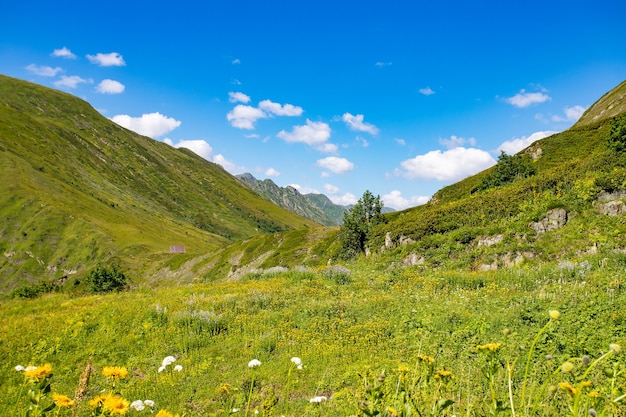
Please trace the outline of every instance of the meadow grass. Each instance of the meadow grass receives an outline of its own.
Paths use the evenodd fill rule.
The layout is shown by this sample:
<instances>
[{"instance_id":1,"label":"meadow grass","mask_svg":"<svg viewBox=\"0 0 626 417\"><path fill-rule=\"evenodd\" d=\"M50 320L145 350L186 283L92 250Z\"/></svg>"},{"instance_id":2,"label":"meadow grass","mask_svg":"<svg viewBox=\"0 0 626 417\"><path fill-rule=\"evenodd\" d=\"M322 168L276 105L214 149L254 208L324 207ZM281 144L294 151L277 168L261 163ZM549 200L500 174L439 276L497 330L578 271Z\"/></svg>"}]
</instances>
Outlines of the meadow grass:
<instances>
[{"instance_id":1,"label":"meadow grass","mask_svg":"<svg viewBox=\"0 0 626 417\"><path fill-rule=\"evenodd\" d=\"M110 411L89 404L103 395L116 395L129 402L112 415L166 412L187 416L264 415L319 416L541 416L626 415L621 399L626 389L623 354L617 354L626 343L623 282L624 266L620 259L587 258L558 265L529 266L490 272L434 272L417 267L377 271L365 262L338 268L256 271L237 281L200 284L155 290L143 288L115 294L72 297L66 294L48 294L34 300L9 300L0 302L0 354L6 359L0 370L0 415L44 415L110 415ZM90 378L83 391L84 400L68 408L54 408L46 414L39 414L28 392L41 389L14 366L43 366L50 363L52 374L44 379L50 390L38 401L52 403L52 393L75 399L81 375L90 367ZM141 412L129 406L136 400L155 402ZM124 368L128 373L115 381L110 367ZM261 364L250 368L251 360ZM293 359L301 360L301 370Z\"/></svg>"}]
</instances>

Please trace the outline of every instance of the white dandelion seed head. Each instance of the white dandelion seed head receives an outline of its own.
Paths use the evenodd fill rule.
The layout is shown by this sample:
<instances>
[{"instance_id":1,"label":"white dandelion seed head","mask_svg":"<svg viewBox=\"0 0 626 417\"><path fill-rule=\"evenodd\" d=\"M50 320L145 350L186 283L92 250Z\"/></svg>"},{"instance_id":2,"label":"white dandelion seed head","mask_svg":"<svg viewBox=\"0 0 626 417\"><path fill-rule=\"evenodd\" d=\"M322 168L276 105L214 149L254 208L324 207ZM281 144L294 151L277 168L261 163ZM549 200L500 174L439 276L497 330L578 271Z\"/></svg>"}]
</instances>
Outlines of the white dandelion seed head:
<instances>
[{"instance_id":1,"label":"white dandelion seed head","mask_svg":"<svg viewBox=\"0 0 626 417\"><path fill-rule=\"evenodd\" d=\"M248 367L251 368L255 368L260 366L261 364L261 362L257 359L253 359L248 363Z\"/></svg>"}]
</instances>

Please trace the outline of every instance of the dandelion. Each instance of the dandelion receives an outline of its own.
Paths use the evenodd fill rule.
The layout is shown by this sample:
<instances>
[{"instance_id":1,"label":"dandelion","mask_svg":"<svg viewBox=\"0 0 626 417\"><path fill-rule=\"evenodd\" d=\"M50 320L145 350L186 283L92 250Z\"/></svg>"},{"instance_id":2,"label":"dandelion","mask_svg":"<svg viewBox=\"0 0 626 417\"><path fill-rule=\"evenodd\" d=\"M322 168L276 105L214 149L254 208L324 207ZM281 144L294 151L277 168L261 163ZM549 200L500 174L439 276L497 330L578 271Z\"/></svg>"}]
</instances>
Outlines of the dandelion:
<instances>
[{"instance_id":1,"label":"dandelion","mask_svg":"<svg viewBox=\"0 0 626 417\"><path fill-rule=\"evenodd\" d=\"M448 378L452 378L452 372L444 369L440 369L435 373L434 378L443 380Z\"/></svg>"},{"instance_id":2,"label":"dandelion","mask_svg":"<svg viewBox=\"0 0 626 417\"><path fill-rule=\"evenodd\" d=\"M560 312L556 310L550 310L549 313L549 317L554 320L559 320L561 316Z\"/></svg>"},{"instance_id":3,"label":"dandelion","mask_svg":"<svg viewBox=\"0 0 626 417\"><path fill-rule=\"evenodd\" d=\"M562 390L567 392L571 395L575 395L578 393L578 389L574 387L568 382L562 382L560 383L559 384L559 388Z\"/></svg>"},{"instance_id":4,"label":"dandelion","mask_svg":"<svg viewBox=\"0 0 626 417\"><path fill-rule=\"evenodd\" d=\"M52 398L56 406L60 408L69 408L75 405L75 401L71 399L67 396L62 394L52 393Z\"/></svg>"},{"instance_id":5,"label":"dandelion","mask_svg":"<svg viewBox=\"0 0 626 417\"><path fill-rule=\"evenodd\" d=\"M321 403L326 401L329 399L325 396L315 396L308 401L311 403Z\"/></svg>"},{"instance_id":6,"label":"dandelion","mask_svg":"<svg viewBox=\"0 0 626 417\"><path fill-rule=\"evenodd\" d=\"M101 407L103 404L111 395L106 393L102 393L104 394L100 394L91 400L89 401L89 405L93 408Z\"/></svg>"},{"instance_id":7,"label":"dandelion","mask_svg":"<svg viewBox=\"0 0 626 417\"><path fill-rule=\"evenodd\" d=\"M25 368L23 372L25 378L32 382L38 382L44 379L52 374L52 366L48 363L44 365L39 367L35 366L29 366Z\"/></svg>"},{"instance_id":8,"label":"dandelion","mask_svg":"<svg viewBox=\"0 0 626 417\"><path fill-rule=\"evenodd\" d=\"M177 414L175 415L167 411L162 409L156 415L156 417L178 417L179 415Z\"/></svg>"},{"instance_id":9,"label":"dandelion","mask_svg":"<svg viewBox=\"0 0 626 417\"><path fill-rule=\"evenodd\" d=\"M107 411L112 415L125 415L128 411L130 407L129 401L120 396L114 395L109 395L102 404L103 409Z\"/></svg>"},{"instance_id":10,"label":"dandelion","mask_svg":"<svg viewBox=\"0 0 626 417\"><path fill-rule=\"evenodd\" d=\"M182 365L176 365L173 369L174 371L181 372L183 369Z\"/></svg>"},{"instance_id":11,"label":"dandelion","mask_svg":"<svg viewBox=\"0 0 626 417\"><path fill-rule=\"evenodd\" d=\"M261 364L261 362L257 359L253 359L248 363L248 367L251 368L255 368L260 366Z\"/></svg>"},{"instance_id":12,"label":"dandelion","mask_svg":"<svg viewBox=\"0 0 626 417\"><path fill-rule=\"evenodd\" d=\"M561 372L566 373L568 373L572 371L575 367L575 365L571 362L567 361L561 365Z\"/></svg>"},{"instance_id":13,"label":"dandelion","mask_svg":"<svg viewBox=\"0 0 626 417\"><path fill-rule=\"evenodd\" d=\"M118 381L127 377L128 373L127 368L123 367L115 366L108 366L104 367L102 372L103 376L114 379L116 381Z\"/></svg>"},{"instance_id":14,"label":"dandelion","mask_svg":"<svg viewBox=\"0 0 626 417\"><path fill-rule=\"evenodd\" d=\"M145 405L143 401L141 400L135 400L130 404L130 408L137 411L142 411L145 409Z\"/></svg>"}]
</instances>

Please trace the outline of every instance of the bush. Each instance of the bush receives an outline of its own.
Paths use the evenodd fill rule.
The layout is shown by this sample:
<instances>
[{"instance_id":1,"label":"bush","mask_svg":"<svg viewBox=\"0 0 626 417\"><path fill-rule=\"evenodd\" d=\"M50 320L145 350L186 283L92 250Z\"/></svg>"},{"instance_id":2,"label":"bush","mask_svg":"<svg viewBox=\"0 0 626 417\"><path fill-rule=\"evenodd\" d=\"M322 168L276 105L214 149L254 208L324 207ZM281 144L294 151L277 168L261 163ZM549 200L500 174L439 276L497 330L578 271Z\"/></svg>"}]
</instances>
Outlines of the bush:
<instances>
[{"instance_id":1,"label":"bush","mask_svg":"<svg viewBox=\"0 0 626 417\"><path fill-rule=\"evenodd\" d=\"M128 288L128 280L125 274L114 265L110 268L100 267L100 266L90 272L86 279L86 281L89 291L93 293L103 293L115 291L121 291Z\"/></svg>"}]
</instances>

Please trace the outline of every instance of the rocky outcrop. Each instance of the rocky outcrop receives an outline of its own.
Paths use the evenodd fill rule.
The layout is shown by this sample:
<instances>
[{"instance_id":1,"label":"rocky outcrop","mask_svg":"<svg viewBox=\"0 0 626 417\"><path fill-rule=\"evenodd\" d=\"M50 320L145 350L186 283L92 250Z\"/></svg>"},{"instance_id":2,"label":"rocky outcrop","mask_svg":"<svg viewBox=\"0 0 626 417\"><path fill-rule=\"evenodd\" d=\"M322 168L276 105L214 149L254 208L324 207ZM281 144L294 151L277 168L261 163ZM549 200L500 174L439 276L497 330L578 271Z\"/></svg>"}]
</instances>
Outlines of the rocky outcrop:
<instances>
[{"instance_id":1,"label":"rocky outcrop","mask_svg":"<svg viewBox=\"0 0 626 417\"><path fill-rule=\"evenodd\" d=\"M568 217L567 211L561 208L553 209L548 211L543 219L538 222L533 222L528 225L538 233L536 234L541 234L550 231L557 230L564 226L567 223Z\"/></svg>"},{"instance_id":2,"label":"rocky outcrop","mask_svg":"<svg viewBox=\"0 0 626 417\"><path fill-rule=\"evenodd\" d=\"M499 235L492 236L480 237L477 240L477 246L492 246L496 244L501 242L503 239L503 235L499 234Z\"/></svg>"},{"instance_id":3,"label":"rocky outcrop","mask_svg":"<svg viewBox=\"0 0 626 417\"><path fill-rule=\"evenodd\" d=\"M601 214L611 216L617 216L626 213L626 205L623 201L617 200L613 200L615 201L610 201L606 203L598 205L598 209Z\"/></svg>"}]
</instances>

